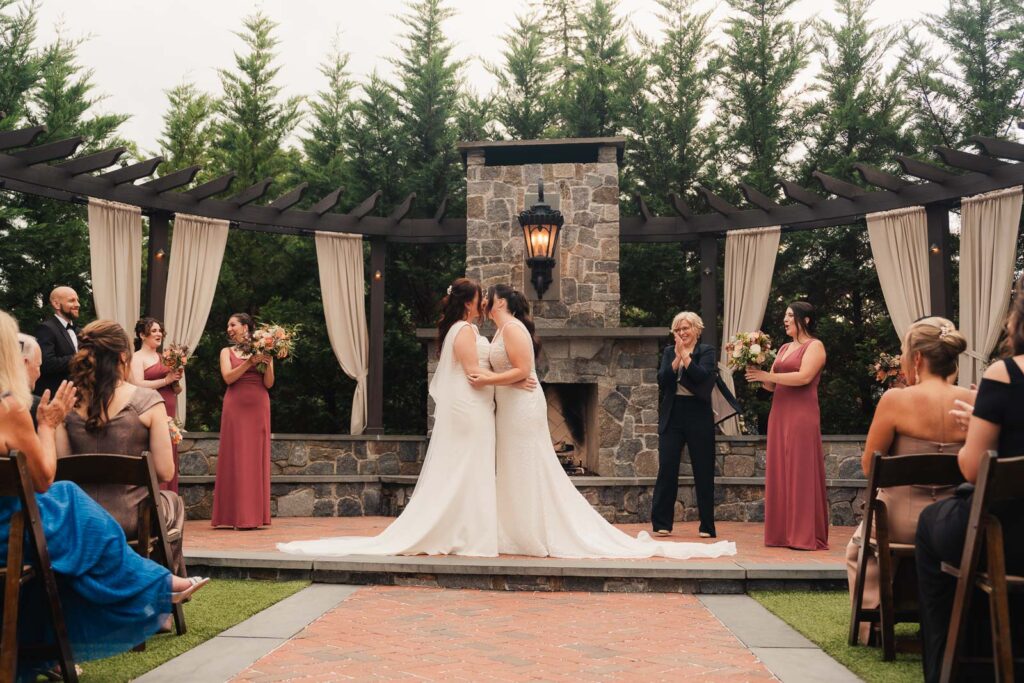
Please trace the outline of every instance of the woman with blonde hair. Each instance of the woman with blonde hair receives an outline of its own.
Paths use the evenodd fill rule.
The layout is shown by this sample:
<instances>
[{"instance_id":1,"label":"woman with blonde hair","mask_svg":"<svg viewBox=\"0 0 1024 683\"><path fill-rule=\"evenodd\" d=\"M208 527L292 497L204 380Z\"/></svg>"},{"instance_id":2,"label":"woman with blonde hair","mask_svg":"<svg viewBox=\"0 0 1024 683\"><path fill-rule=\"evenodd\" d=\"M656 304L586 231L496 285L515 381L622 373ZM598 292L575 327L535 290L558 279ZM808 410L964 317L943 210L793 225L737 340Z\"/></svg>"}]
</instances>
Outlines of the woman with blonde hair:
<instances>
[{"instance_id":1,"label":"woman with blonde hair","mask_svg":"<svg viewBox=\"0 0 1024 683\"><path fill-rule=\"evenodd\" d=\"M915 322L908 330L902 342L901 363L908 387L885 391L878 404L868 433L861 465L869 477L874 452L886 455L904 455L930 453L945 453L954 458L963 445L967 433L950 412L958 400L973 403L973 391L956 385L959 355L968 347L965 338L948 319L938 317L930 317ZM920 511L930 504L953 495L953 487L905 486L879 490L878 498L887 506L890 543L913 544ZM878 567L875 559L869 557L865 584L863 608L876 608L879 603ZM852 593L856 577L857 559L863 536L863 522L847 546L848 587ZM866 642L869 624L862 625L860 639Z\"/></svg>"},{"instance_id":2,"label":"woman with blonde hair","mask_svg":"<svg viewBox=\"0 0 1024 683\"><path fill-rule=\"evenodd\" d=\"M27 380L17 338L17 325L8 314L0 310L0 455L16 450L24 455L32 480L51 563L57 579L68 634L74 658L78 661L107 657L131 649L161 628L171 615L171 604L183 601L208 581L173 576L167 569L138 555L128 546L117 522L72 482L53 482L56 471L56 430L75 402L75 389L67 381L60 385L52 402L49 390L45 390L38 408L38 435L33 431L26 398ZM24 642L53 643L55 638L46 610L24 609L18 624L19 636ZM6 563L11 516L21 508L18 497L0 497L0 563ZM20 657L18 679L35 680L35 674L47 670L55 662L34 660ZM45 604L40 580L29 582L22 590L27 605Z\"/></svg>"}]
</instances>

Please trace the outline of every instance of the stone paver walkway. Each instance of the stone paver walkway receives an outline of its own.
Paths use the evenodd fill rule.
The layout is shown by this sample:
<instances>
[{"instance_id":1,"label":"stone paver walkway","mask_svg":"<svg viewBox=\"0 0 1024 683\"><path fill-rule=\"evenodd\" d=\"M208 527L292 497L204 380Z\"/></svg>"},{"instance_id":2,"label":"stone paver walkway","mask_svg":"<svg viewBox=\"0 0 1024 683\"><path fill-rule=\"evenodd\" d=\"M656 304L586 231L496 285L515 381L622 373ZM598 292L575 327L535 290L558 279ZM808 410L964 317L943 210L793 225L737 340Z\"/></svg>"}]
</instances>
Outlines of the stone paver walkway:
<instances>
[{"instance_id":1,"label":"stone paver walkway","mask_svg":"<svg viewBox=\"0 0 1024 683\"><path fill-rule=\"evenodd\" d=\"M773 680L768 668L694 596L671 594L513 593L392 587L363 587L282 646L255 662L234 681L436 680L455 681L678 681L682 680L729 681Z\"/></svg>"}]
</instances>

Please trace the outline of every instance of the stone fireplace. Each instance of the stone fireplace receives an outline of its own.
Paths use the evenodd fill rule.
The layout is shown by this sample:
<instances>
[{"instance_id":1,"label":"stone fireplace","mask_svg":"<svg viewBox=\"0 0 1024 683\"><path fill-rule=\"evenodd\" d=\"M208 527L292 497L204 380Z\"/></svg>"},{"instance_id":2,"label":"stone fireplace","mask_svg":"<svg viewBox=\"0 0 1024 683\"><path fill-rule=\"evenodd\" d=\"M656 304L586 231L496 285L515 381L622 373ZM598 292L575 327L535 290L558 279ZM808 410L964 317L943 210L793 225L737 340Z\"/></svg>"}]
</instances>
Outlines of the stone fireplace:
<instances>
[{"instance_id":1,"label":"stone fireplace","mask_svg":"<svg viewBox=\"0 0 1024 683\"><path fill-rule=\"evenodd\" d=\"M619 237L619 165L624 147L624 138L582 139L461 143L460 148L466 163L467 208L466 276L479 281L484 288L507 282L532 298L533 315L542 344L537 370L548 397L553 442L572 442L575 456L589 473L605 476L653 476L657 470L657 365L661 348L668 338L668 328L620 328ZM538 180L544 181L546 199L565 216L556 256L555 282L540 301L530 285L523 234L515 217L535 201ZM437 362L433 329L419 331L428 346L428 373L432 373ZM577 429L574 437L566 413Z\"/></svg>"}]
</instances>

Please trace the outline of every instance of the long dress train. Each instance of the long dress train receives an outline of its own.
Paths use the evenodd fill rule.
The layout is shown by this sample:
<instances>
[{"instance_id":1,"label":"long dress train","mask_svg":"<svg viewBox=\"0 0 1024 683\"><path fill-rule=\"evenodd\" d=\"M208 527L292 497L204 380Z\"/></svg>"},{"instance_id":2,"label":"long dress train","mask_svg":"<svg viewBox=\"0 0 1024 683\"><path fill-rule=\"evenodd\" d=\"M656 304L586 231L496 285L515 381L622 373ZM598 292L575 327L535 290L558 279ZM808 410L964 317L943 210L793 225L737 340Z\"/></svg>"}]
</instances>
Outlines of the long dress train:
<instances>
[{"instance_id":1,"label":"long dress train","mask_svg":"<svg viewBox=\"0 0 1024 683\"><path fill-rule=\"evenodd\" d=\"M736 554L735 543L727 541L712 543L686 543L657 541L644 531L634 538L607 522L578 491L557 460L552 444L547 419L547 404L541 387L530 391L500 385L496 390L496 442L499 551L503 553L545 557L576 558L641 558L660 556L678 559L711 558ZM512 367L505 349L503 335L505 325L495 336L491 344L490 363L495 372L504 372ZM526 328L517 319L507 324Z\"/></svg>"},{"instance_id":2,"label":"long dress train","mask_svg":"<svg viewBox=\"0 0 1024 683\"><path fill-rule=\"evenodd\" d=\"M469 383L462 368L454 359L454 340L459 331L469 323L462 321L451 327L443 342L439 362L430 386L430 394L436 402L434 426L422 470L410 501L400 516L377 537L342 537L277 544L279 549L288 553L335 556L359 554L380 555L448 554L487 557L497 557L497 529L494 466L494 393L492 388L474 389ZM473 326L481 368L488 368L488 342Z\"/></svg>"}]
</instances>

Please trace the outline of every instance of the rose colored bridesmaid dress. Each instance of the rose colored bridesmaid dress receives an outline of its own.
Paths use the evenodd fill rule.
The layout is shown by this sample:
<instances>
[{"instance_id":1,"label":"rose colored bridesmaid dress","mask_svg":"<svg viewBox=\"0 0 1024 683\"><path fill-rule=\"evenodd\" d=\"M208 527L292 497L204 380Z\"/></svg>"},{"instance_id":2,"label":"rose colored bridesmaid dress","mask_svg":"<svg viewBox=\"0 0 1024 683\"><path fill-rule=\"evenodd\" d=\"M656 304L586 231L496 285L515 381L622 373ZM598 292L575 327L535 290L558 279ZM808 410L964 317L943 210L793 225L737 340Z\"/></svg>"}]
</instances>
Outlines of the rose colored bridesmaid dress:
<instances>
[{"instance_id":1,"label":"rose colored bridesmaid dress","mask_svg":"<svg viewBox=\"0 0 1024 683\"><path fill-rule=\"evenodd\" d=\"M820 412L817 390L821 375L820 371L806 386L776 385L769 417L765 485L765 545L807 550L828 550L829 512L825 481L824 458L820 425ZM771 371L781 373L798 372L809 342L788 354L789 343L783 346Z\"/></svg>"},{"instance_id":2,"label":"rose colored bridesmaid dress","mask_svg":"<svg viewBox=\"0 0 1024 683\"><path fill-rule=\"evenodd\" d=\"M171 385L167 385L156 390L163 399L168 418L174 418L176 414L176 395ZM161 489L178 493L179 475L179 468L178 446L172 444L173 457L175 470L174 475L171 481L158 484ZM144 370L144 380L151 381L163 379L171 371L160 361Z\"/></svg>"},{"instance_id":3,"label":"rose colored bridesmaid dress","mask_svg":"<svg viewBox=\"0 0 1024 683\"><path fill-rule=\"evenodd\" d=\"M269 394L263 383L263 375L251 367L234 383L227 387L223 404L212 516L212 525L242 528L254 528L270 524L270 405ZM228 351L232 368L236 368L244 362Z\"/></svg>"}]
</instances>

